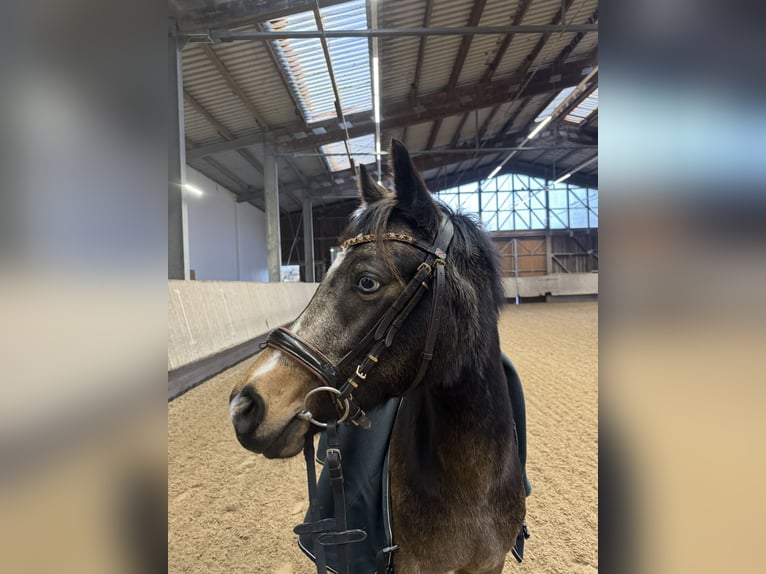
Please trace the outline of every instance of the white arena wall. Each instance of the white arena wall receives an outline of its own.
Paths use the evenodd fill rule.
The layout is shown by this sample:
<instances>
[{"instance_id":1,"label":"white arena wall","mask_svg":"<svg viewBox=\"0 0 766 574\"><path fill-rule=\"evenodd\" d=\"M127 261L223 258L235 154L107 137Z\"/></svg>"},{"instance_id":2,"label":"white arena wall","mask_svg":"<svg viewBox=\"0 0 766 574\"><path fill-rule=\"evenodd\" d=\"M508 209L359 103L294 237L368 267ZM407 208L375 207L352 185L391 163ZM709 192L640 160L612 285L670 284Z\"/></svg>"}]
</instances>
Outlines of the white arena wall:
<instances>
[{"instance_id":1,"label":"white arena wall","mask_svg":"<svg viewBox=\"0 0 766 574\"><path fill-rule=\"evenodd\" d=\"M317 283L274 283L170 280L168 284L168 351L169 395L173 397L257 351L256 341L275 327L292 322L308 304L317 287Z\"/></svg>"},{"instance_id":2,"label":"white arena wall","mask_svg":"<svg viewBox=\"0 0 766 574\"><path fill-rule=\"evenodd\" d=\"M550 296L554 297L587 296L598 295L598 273L559 273L555 274L521 277L517 278L511 277L503 277L503 284L507 298L515 298L517 294L521 297L535 297Z\"/></svg>"},{"instance_id":3,"label":"white arena wall","mask_svg":"<svg viewBox=\"0 0 766 574\"><path fill-rule=\"evenodd\" d=\"M189 246L189 266L195 273L196 280L245 281L268 281L265 214L249 203L237 203L235 195L196 170L186 165L186 180L188 184L202 191L202 195L188 194L187 199Z\"/></svg>"}]
</instances>

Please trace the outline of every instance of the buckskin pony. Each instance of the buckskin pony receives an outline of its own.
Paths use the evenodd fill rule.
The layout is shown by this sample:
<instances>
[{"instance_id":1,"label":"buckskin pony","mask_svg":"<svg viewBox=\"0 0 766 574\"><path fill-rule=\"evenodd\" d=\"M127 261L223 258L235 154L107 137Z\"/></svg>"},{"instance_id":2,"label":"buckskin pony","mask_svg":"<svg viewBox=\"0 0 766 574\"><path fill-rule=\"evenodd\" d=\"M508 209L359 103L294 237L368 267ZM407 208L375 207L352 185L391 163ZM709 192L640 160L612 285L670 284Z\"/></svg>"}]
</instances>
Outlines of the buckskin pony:
<instances>
[{"instance_id":1,"label":"buckskin pony","mask_svg":"<svg viewBox=\"0 0 766 574\"><path fill-rule=\"evenodd\" d=\"M342 237L344 247L304 311L288 329L276 329L242 381L232 390L229 409L237 438L245 448L273 459L296 456L317 428L311 421L344 421L357 433L365 433L375 412L394 397L402 397L387 446L394 571L398 574L494 574L502 572L506 556L522 530L525 517L525 480L515 433L513 412L496 324L504 296L496 254L487 233L469 216L455 212L433 199L403 144L394 140L391 146L392 191L373 180L363 166L359 170L360 205Z\"/></svg>"}]
</instances>

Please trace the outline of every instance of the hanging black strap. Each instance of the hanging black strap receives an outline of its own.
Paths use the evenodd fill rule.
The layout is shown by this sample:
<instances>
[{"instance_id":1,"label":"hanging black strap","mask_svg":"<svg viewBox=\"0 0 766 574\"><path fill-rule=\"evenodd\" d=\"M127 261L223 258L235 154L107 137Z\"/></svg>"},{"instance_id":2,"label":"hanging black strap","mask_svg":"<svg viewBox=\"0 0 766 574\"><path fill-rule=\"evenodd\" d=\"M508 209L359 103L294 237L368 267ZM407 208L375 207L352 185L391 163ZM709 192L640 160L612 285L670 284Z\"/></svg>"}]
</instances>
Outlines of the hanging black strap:
<instances>
[{"instance_id":1,"label":"hanging black strap","mask_svg":"<svg viewBox=\"0 0 766 574\"><path fill-rule=\"evenodd\" d=\"M304 453L307 469L311 521L294 527L294 532L299 535L310 535L313 540L313 547L318 574L327 574L325 546L336 546L338 562L337 567L338 574L351 574L348 544L364 541L368 534L363 530L347 528L346 508L340 450L340 442L337 431L337 420L328 424L327 430L328 446L325 458L325 464L329 472L333 492L334 518L320 519L319 498L315 470L313 436L307 436L304 448Z\"/></svg>"},{"instance_id":2,"label":"hanging black strap","mask_svg":"<svg viewBox=\"0 0 766 574\"><path fill-rule=\"evenodd\" d=\"M311 518L311 522L299 525L294 528L294 532L299 535L304 534L311 534L315 538L320 532L332 530L335 526L335 519L329 519L322 520L320 515L319 500L317 485L315 464L314 435L309 432L306 436L304 446L304 454L307 470L308 487L309 497L309 509ZM326 574L326 560L324 548L321 544L314 544L315 563L317 570L317 574Z\"/></svg>"}]
</instances>

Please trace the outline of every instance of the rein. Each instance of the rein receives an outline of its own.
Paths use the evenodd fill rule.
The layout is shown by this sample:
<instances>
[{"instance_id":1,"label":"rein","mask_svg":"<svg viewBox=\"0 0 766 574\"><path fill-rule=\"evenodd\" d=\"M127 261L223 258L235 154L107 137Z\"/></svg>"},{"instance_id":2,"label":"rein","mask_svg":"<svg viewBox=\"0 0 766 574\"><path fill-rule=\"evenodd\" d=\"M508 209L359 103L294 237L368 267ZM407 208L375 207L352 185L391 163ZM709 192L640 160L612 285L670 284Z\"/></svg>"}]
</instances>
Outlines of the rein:
<instances>
[{"instance_id":1,"label":"rein","mask_svg":"<svg viewBox=\"0 0 766 574\"><path fill-rule=\"evenodd\" d=\"M308 534L314 537L315 561L318 574L325 574L326 562L324 546L336 545L340 574L350 574L347 544L363 541L367 534L361 530L347 530L340 447L337 435L337 425L342 422L368 429L372 423L353 397L353 393L365 380L372 369L379 363L381 353L393 344L399 329L428 289L433 285L433 295L426 339L419 369L409 388L415 387L425 376L431 361L440 323L445 287L445 268L448 250L454 234L453 225L448 216L443 216L436 238L432 244L406 234L393 233L357 235L341 244L344 250L360 245L381 241L395 241L413 246L424 252L426 256L402 292L355 346L336 365L319 350L287 329L279 328L270 333L266 345L287 354L321 379L325 385L311 390L304 399L304 409L295 416L326 430L328 434L327 465L332 483L335 512L335 519L320 520L314 458L313 436L307 434L304 450L307 469L311 521L298 526L293 530L298 534ZM336 420L326 422L318 421L308 409L308 398L319 392L330 393L338 415ZM356 368L351 376L342 381L342 374L356 361ZM389 553L398 547L383 549Z\"/></svg>"}]
</instances>

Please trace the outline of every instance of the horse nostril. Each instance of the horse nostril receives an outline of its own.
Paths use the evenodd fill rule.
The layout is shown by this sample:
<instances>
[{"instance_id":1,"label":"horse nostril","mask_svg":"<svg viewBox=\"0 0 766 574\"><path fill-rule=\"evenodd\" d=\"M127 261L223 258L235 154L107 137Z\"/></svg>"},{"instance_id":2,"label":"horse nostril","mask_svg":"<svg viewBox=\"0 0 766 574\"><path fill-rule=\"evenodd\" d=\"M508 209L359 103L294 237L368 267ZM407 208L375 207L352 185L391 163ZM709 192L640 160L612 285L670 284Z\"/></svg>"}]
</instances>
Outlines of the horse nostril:
<instances>
[{"instance_id":1,"label":"horse nostril","mask_svg":"<svg viewBox=\"0 0 766 574\"><path fill-rule=\"evenodd\" d=\"M255 431L262 421L264 416L265 408L263 400L251 386L245 386L239 393L231 398L230 403L230 415L234 426L237 433L241 435L249 434Z\"/></svg>"}]
</instances>

